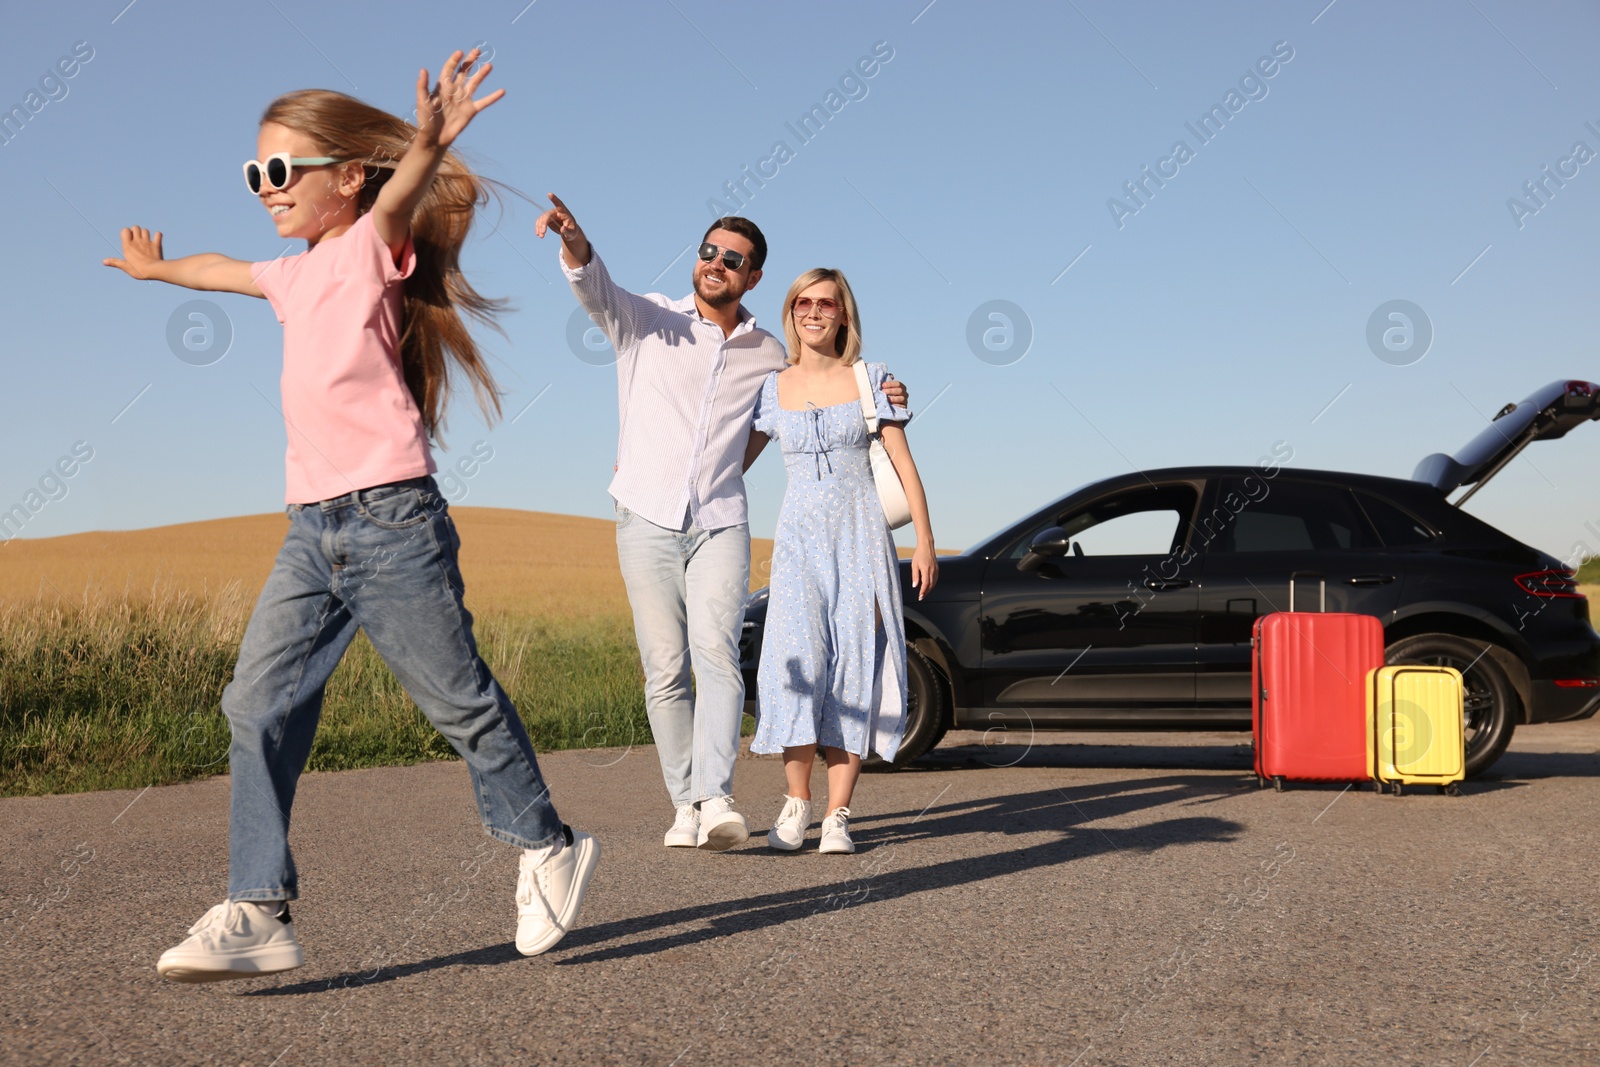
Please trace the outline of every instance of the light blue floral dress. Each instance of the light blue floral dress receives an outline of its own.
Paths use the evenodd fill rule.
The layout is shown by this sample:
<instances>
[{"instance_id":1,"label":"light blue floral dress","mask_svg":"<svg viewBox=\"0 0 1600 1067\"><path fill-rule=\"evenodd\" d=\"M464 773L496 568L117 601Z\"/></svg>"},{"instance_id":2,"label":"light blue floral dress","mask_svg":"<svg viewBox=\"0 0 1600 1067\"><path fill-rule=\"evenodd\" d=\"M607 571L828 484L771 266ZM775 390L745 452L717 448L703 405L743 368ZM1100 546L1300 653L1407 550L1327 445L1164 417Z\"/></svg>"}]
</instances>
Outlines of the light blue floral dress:
<instances>
[{"instance_id":1,"label":"light blue floral dress","mask_svg":"<svg viewBox=\"0 0 1600 1067\"><path fill-rule=\"evenodd\" d=\"M758 672L759 723L750 750L763 754L814 743L867 756L870 750L892 760L903 736L906 703L905 644L896 549L874 486L868 450L870 440L859 400L796 411L779 407L776 371L764 381L755 409L754 428L780 444L788 480L775 537L769 600ZM909 410L892 407L880 389L887 373L885 364L866 364L880 421L909 421Z\"/></svg>"}]
</instances>

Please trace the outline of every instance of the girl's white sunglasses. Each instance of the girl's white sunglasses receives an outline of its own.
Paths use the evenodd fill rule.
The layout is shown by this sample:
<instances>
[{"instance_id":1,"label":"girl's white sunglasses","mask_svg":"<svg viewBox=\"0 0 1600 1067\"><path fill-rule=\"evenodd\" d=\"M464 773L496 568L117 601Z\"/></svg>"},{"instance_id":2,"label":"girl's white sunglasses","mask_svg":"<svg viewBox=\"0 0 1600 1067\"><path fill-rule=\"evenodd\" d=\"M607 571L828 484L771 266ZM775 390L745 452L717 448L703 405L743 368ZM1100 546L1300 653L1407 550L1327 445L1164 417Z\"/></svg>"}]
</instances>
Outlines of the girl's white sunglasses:
<instances>
[{"instance_id":1,"label":"girl's white sunglasses","mask_svg":"<svg viewBox=\"0 0 1600 1067\"><path fill-rule=\"evenodd\" d=\"M327 165L345 161L331 157L292 157L287 151L270 155L264 162L252 159L244 163L243 168L248 188L252 195L260 195L264 183L271 190L285 189L292 181L294 168Z\"/></svg>"}]
</instances>

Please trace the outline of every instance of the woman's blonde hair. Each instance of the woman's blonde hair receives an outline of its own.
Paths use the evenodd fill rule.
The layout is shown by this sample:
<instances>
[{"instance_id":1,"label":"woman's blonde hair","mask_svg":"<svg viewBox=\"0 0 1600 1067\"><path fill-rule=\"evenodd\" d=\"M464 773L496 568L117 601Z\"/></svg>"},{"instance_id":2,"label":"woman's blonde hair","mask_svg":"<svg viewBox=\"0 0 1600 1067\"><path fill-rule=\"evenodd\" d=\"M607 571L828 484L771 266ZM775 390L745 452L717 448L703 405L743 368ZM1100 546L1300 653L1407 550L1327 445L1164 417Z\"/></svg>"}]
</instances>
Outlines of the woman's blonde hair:
<instances>
[{"instance_id":1,"label":"woman's blonde hair","mask_svg":"<svg viewBox=\"0 0 1600 1067\"><path fill-rule=\"evenodd\" d=\"M835 337L835 349L843 365L851 365L859 359L862 348L861 329L857 305L850 286L842 272L833 268L813 268L799 276L790 287L784 301L784 331L788 352L788 364L798 363L801 344L794 320L793 305L798 295L806 289L820 282L831 281L837 285L846 319Z\"/></svg>"},{"instance_id":2,"label":"woman's blonde hair","mask_svg":"<svg viewBox=\"0 0 1600 1067\"><path fill-rule=\"evenodd\" d=\"M491 184L473 173L454 151L449 151L411 220L411 234L416 256L415 271L403 282L400 354L403 376L421 414L427 435L436 442L443 428L455 372L465 373L487 421L500 416L500 390L462 314L498 330L495 315L506 308L506 301L483 296L475 290L460 269L459 254L477 210L491 199ZM301 90L278 97L265 111L260 122L279 124L308 136L326 156L363 163L366 179L358 195L358 212L365 215L417 132L412 124L345 94L327 90Z\"/></svg>"}]
</instances>

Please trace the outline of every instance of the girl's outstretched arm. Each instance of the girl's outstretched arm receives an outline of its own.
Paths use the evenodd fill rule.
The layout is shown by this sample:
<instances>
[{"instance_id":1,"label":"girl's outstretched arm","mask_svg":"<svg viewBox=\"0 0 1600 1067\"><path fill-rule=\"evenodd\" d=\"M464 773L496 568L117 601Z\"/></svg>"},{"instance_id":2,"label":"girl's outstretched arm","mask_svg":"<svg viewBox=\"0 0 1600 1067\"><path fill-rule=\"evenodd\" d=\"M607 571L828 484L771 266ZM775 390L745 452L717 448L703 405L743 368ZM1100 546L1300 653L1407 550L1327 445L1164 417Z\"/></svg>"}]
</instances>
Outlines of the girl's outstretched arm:
<instances>
[{"instance_id":1,"label":"girl's outstretched arm","mask_svg":"<svg viewBox=\"0 0 1600 1067\"><path fill-rule=\"evenodd\" d=\"M442 68L438 84L430 94L426 69L419 72L417 83L418 134L375 199L372 213L378 234L397 256L402 249L409 234L411 216L428 190L452 142L479 112L505 96L502 88L477 101L472 97L493 66L489 63L472 71L481 50L475 49L469 53L453 52Z\"/></svg>"},{"instance_id":2,"label":"girl's outstretched arm","mask_svg":"<svg viewBox=\"0 0 1600 1067\"><path fill-rule=\"evenodd\" d=\"M936 583L938 578L938 564L934 549L934 541L924 489L917 469L909 449L903 426L899 423L885 422L880 425L880 436L904 488L912 513L912 519L917 541L913 554L911 571L913 586L918 589L918 600L923 599Z\"/></svg>"},{"instance_id":3,"label":"girl's outstretched arm","mask_svg":"<svg viewBox=\"0 0 1600 1067\"><path fill-rule=\"evenodd\" d=\"M121 269L135 278L161 281L197 290L230 292L262 298L266 295L253 282L251 263L214 253L202 253L169 261L162 258L162 232L152 233L140 226L121 229L122 258L104 258L105 265Z\"/></svg>"}]
</instances>

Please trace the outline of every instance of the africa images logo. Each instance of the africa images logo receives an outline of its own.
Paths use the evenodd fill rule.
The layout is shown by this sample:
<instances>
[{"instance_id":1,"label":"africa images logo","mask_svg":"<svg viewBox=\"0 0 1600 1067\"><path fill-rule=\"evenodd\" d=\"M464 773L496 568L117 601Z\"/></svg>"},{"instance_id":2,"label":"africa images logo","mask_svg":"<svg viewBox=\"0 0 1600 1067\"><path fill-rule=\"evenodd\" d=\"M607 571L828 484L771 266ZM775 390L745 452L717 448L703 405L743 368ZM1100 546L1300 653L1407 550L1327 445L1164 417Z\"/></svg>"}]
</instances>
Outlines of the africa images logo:
<instances>
[{"instance_id":1,"label":"africa images logo","mask_svg":"<svg viewBox=\"0 0 1600 1067\"><path fill-rule=\"evenodd\" d=\"M6 109L0 108L0 145L8 145L21 134L25 126L44 110L49 103L66 99L70 89L67 81L79 75L82 66L94 59L95 51L89 41L78 41L72 47L71 54L62 56L38 78L37 89L29 89L21 103Z\"/></svg>"},{"instance_id":2,"label":"africa images logo","mask_svg":"<svg viewBox=\"0 0 1600 1067\"><path fill-rule=\"evenodd\" d=\"M1274 44L1270 55L1263 55L1238 80L1236 89L1230 88L1221 100L1185 127L1197 142L1192 148L1186 139L1175 140L1167 155L1157 160L1153 171L1149 164L1142 165L1140 177L1125 182L1123 186L1126 201L1113 196L1106 201L1113 222L1119 230L1125 227L1125 219L1139 213L1166 183L1181 174L1181 167L1196 158L1199 149L1217 138L1232 118L1242 112L1248 103L1264 100L1270 92L1268 84L1296 55L1292 46L1285 40Z\"/></svg>"},{"instance_id":3,"label":"africa images logo","mask_svg":"<svg viewBox=\"0 0 1600 1067\"><path fill-rule=\"evenodd\" d=\"M760 189L779 175L781 168L796 159L798 150L819 137L829 122L843 111L848 103L865 100L870 91L869 82L895 57L895 50L885 39L873 43L870 55L863 55L838 78L836 87L830 86L820 103L815 103L797 119L784 124L784 128L796 141L794 148L783 138L775 140L766 156L759 159L753 169L749 164L743 165L738 176L724 182L720 196L709 197L705 205L712 218L730 215L745 208Z\"/></svg>"},{"instance_id":4,"label":"africa images logo","mask_svg":"<svg viewBox=\"0 0 1600 1067\"><path fill-rule=\"evenodd\" d=\"M1541 165L1539 176L1523 182L1522 197L1513 196L1507 199L1506 206L1517 229L1523 229L1527 219L1540 213L1569 181L1577 177L1582 167L1595 158L1597 153L1584 140L1575 140L1567 155L1558 159L1553 170L1549 163ZM1591 120L1584 124L1590 133L1600 139L1600 128Z\"/></svg>"}]
</instances>

